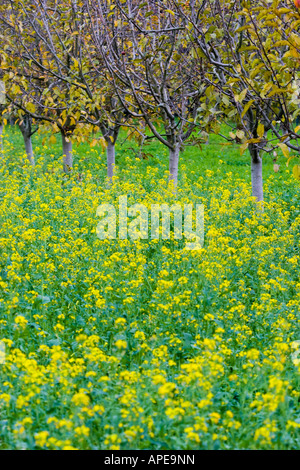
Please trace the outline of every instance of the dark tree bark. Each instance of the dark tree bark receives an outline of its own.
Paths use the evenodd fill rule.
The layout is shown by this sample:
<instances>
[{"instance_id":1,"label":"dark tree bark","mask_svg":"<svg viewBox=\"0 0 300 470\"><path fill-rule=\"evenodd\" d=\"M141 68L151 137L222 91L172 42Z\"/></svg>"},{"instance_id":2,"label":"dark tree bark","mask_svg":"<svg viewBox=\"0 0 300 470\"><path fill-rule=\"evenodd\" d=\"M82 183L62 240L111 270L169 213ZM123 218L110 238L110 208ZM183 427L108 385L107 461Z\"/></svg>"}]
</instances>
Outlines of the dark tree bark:
<instances>
[{"instance_id":1,"label":"dark tree bark","mask_svg":"<svg viewBox=\"0 0 300 470\"><path fill-rule=\"evenodd\" d=\"M65 131L61 130L62 141L63 153L63 169L65 173L69 173L71 170L73 166L72 144L70 137L70 136L67 135Z\"/></svg>"},{"instance_id":2,"label":"dark tree bark","mask_svg":"<svg viewBox=\"0 0 300 470\"><path fill-rule=\"evenodd\" d=\"M34 157L31 137L33 133L32 130L32 126L31 117L28 115L24 115L21 120L19 120L18 124L20 129L23 136L25 148L28 160L34 167L35 162Z\"/></svg>"}]
</instances>

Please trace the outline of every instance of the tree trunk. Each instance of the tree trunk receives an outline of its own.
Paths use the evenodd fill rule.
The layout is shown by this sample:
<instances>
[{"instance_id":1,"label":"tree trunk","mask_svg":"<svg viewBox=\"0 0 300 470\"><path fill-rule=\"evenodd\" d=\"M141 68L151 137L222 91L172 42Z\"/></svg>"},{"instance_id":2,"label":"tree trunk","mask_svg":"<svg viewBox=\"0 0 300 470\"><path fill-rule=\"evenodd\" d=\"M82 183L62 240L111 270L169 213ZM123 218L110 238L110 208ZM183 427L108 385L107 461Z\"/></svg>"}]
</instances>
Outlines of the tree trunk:
<instances>
[{"instance_id":1,"label":"tree trunk","mask_svg":"<svg viewBox=\"0 0 300 470\"><path fill-rule=\"evenodd\" d=\"M251 157L251 170L252 192L252 196L256 197L257 202L263 201L263 189L262 166L262 159L259 154L259 151L255 145L249 144L249 149Z\"/></svg>"},{"instance_id":2,"label":"tree trunk","mask_svg":"<svg viewBox=\"0 0 300 470\"><path fill-rule=\"evenodd\" d=\"M0 149L3 153L3 136L4 124L2 123L0 123Z\"/></svg>"},{"instance_id":3,"label":"tree trunk","mask_svg":"<svg viewBox=\"0 0 300 470\"><path fill-rule=\"evenodd\" d=\"M18 122L19 127L23 136L25 148L28 160L34 167L35 162L34 157L32 143L31 137L32 133L31 120L30 116L26 115L22 117L22 121Z\"/></svg>"},{"instance_id":4,"label":"tree trunk","mask_svg":"<svg viewBox=\"0 0 300 470\"><path fill-rule=\"evenodd\" d=\"M65 173L69 173L73 166L72 144L72 143L69 136L68 138L65 133L61 131L62 138L63 156L63 169Z\"/></svg>"},{"instance_id":5,"label":"tree trunk","mask_svg":"<svg viewBox=\"0 0 300 470\"><path fill-rule=\"evenodd\" d=\"M115 158L115 144L111 142L110 138L107 142L107 151L106 149L107 155L107 175L111 183L114 174Z\"/></svg>"},{"instance_id":6,"label":"tree trunk","mask_svg":"<svg viewBox=\"0 0 300 470\"><path fill-rule=\"evenodd\" d=\"M176 188L178 179L178 169L179 159L180 147L177 143L174 148L169 150L169 182L173 182L174 187Z\"/></svg>"},{"instance_id":7,"label":"tree trunk","mask_svg":"<svg viewBox=\"0 0 300 470\"><path fill-rule=\"evenodd\" d=\"M26 152L29 162L34 166L35 163L34 158L32 145L32 141L31 136L24 133L23 135Z\"/></svg>"}]
</instances>

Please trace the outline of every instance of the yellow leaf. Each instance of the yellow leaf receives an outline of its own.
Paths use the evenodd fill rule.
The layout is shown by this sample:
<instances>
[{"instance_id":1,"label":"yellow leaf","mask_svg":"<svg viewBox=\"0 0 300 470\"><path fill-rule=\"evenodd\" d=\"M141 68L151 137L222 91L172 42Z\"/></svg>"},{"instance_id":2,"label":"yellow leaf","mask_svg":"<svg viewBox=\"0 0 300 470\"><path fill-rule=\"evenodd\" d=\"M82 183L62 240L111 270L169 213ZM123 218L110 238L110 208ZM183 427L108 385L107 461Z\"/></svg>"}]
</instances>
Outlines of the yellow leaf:
<instances>
[{"instance_id":1,"label":"yellow leaf","mask_svg":"<svg viewBox=\"0 0 300 470\"><path fill-rule=\"evenodd\" d=\"M264 135L264 125L261 123L260 122L257 128L257 133L260 138L262 138Z\"/></svg>"},{"instance_id":2,"label":"yellow leaf","mask_svg":"<svg viewBox=\"0 0 300 470\"><path fill-rule=\"evenodd\" d=\"M49 142L52 144L56 144L57 140L56 142L56 138L55 135L51 135L49 139Z\"/></svg>"},{"instance_id":3,"label":"yellow leaf","mask_svg":"<svg viewBox=\"0 0 300 470\"><path fill-rule=\"evenodd\" d=\"M250 78L252 79L255 78L255 77L258 73L260 70L264 65L265 64L261 63L259 65L254 68L250 74Z\"/></svg>"},{"instance_id":4,"label":"yellow leaf","mask_svg":"<svg viewBox=\"0 0 300 470\"><path fill-rule=\"evenodd\" d=\"M244 143L240 146L240 155L244 155L243 154L248 147L248 143L246 142Z\"/></svg>"},{"instance_id":5,"label":"yellow leaf","mask_svg":"<svg viewBox=\"0 0 300 470\"><path fill-rule=\"evenodd\" d=\"M293 168L293 174L296 179L300 180L300 165L295 165Z\"/></svg>"},{"instance_id":6,"label":"yellow leaf","mask_svg":"<svg viewBox=\"0 0 300 470\"><path fill-rule=\"evenodd\" d=\"M106 151L105 150L107 146L105 139L102 137L100 139L100 144L102 148L102 151Z\"/></svg>"},{"instance_id":7,"label":"yellow leaf","mask_svg":"<svg viewBox=\"0 0 300 470\"><path fill-rule=\"evenodd\" d=\"M249 144L250 143L259 143L261 140L261 138L251 138L253 139L249 139L245 142Z\"/></svg>"},{"instance_id":8,"label":"yellow leaf","mask_svg":"<svg viewBox=\"0 0 300 470\"><path fill-rule=\"evenodd\" d=\"M242 119L250 107L254 102L254 100L250 100L245 106L241 115L241 117Z\"/></svg>"},{"instance_id":9,"label":"yellow leaf","mask_svg":"<svg viewBox=\"0 0 300 470\"><path fill-rule=\"evenodd\" d=\"M191 51L192 57L193 59L197 59L198 57L198 51L201 49L197 48L197 49L193 47Z\"/></svg>"},{"instance_id":10,"label":"yellow leaf","mask_svg":"<svg viewBox=\"0 0 300 470\"><path fill-rule=\"evenodd\" d=\"M278 147L280 147L283 153L286 158L289 158L289 149L286 144L282 143L278 143Z\"/></svg>"},{"instance_id":11,"label":"yellow leaf","mask_svg":"<svg viewBox=\"0 0 300 470\"><path fill-rule=\"evenodd\" d=\"M245 98L246 97L247 89L245 89L240 93L238 101L241 103L242 103L242 102Z\"/></svg>"}]
</instances>

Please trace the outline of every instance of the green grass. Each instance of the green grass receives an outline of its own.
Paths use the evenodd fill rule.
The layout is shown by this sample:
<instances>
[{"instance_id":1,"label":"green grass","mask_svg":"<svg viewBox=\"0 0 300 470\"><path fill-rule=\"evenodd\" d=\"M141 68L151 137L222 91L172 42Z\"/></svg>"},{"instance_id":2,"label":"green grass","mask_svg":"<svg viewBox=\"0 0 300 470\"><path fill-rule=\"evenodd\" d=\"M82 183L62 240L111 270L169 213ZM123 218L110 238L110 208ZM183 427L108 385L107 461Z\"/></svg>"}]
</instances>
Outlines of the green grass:
<instances>
[{"instance_id":1,"label":"green grass","mask_svg":"<svg viewBox=\"0 0 300 470\"><path fill-rule=\"evenodd\" d=\"M228 171L232 172L233 176L243 176L247 182L251 182L251 163L248 150L241 157L238 145L234 144L229 145L220 136L211 135L209 139L209 144L204 144L200 146L187 146L181 154L180 159L180 166L186 166L187 171L194 171L198 174L207 169L214 169L219 168L221 159L223 165L222 173ZM93 172L93 164L103 163L103 170L105 173L105 155L100 145L95 146L92 154L87 156L87 152L91 151L89 143L79 144L74 143L74 164L78 166L79 171L89 170ZM56 136L57 144L49 144L49 140L42 134L36 133L33 137L33 146L35 150L36 161L41 156L44 158L46 163L53 162L61 162L62 156L61 140L59 135ZM144 148L144 152L147 157L143 162L144 164L143 169L149 166L155 167L159 166L161 172L168 169L168 149L155 139L147 142ZM139 153L139 147L133 140L126 140L127 135L122 131L116 145L116 164L121 169L126 166L125 157L129 156L134 159ZM13 127L7 126L6 130L9 140L13 140L13 148L19 151L24 147L21 134L16 125ZM271 155L265 154L264 159L264 178L274 175L273 168L273 161ZM287 172L290 173L290 169L286 169L286 158L282 155L278 159L281 168L280 168L278 181L280 186L281 176ZM179 180L182 174L182 170L179 174ZM45 146L41 145L44 140Z\"/></svg>"}]
</instances>

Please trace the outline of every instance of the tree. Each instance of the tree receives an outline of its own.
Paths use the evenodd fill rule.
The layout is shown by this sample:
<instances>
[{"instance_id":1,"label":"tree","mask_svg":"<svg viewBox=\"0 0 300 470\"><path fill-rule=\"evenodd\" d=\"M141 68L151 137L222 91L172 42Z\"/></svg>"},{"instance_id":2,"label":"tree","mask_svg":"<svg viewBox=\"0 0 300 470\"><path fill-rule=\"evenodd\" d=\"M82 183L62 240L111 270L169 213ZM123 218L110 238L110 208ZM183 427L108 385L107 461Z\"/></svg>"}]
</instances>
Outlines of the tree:
<instances>
[{"instance_id":1,"label":"tree","mask_svg":"<svg viewBox=\"0 0 300 470\"><path fill-rule=\"evenodd\" d=\"M5 110L5 104L6 100L5 95L5 88L4 83L1 79L0 81L0 145L2 152L3 150L3 139L4 119L3 115ZM1 74L0 76L1 78Z\"/></svg>"},{"instance_id":2,"label":"tree","mask_svg":"<svg viewBox=\"0 0 300 470\"><path fill-rule=\"evenodd\" d=\"M26 152L29 162L33 165L35 164L33 150L31 137L35 133L37 129L34 132L32 129L32 120L30 115L26 114L25 114L21 117L19 117L18 122L19 127L23 136Z\"/></svg>"},{"instance_id":3,"label":"tree","mask_svg":"<svg viewBox=\"0 0 300 470\"><path fill-rule=\"evenodd\" d=\"M70 60L68 53L68 46L69 26L67 21L62 28L63 39L54 41L52 37L47 36L47 23L40 21L44 17L56 15L55 2L38 2L33 0L25 4L21 1L13 2L8 1L6 7L1 10L0 19L5 28L5 33L1 37L5 58L4 68L6 72L5 78L7 91L7 97L12 106L18 109L20 127L23 134L29 158L31 159L32 147L30 139L31 134L31 121L47 123L53 133L60 132L62 137L64 160L64 169L67 173L72 166L72 146L71 137L80 126L81 111L80 100L78 104L77 86L60 71L68 68ZM56 52L57 43L61 48Z\"/></svg>"},{"instance_id":4,"label":"tree","mask_svg":"<svg viewBox=\"0 0 300 470\"><path fill-rule=\"evenodd\" d=\"M299 138L295 131L295 120L300 111L295 100L295 81L297 77L299 55L291 52L299 42L299 36L295 32L295 16L295 12L276 0L272 4L262 1L252 0L230 1L224 6L217 1L207 3L196 0L188 3L179 1L174 2L175 9L187 23L187 29L200 63L205 58L207 65L205 81L211 85L219 96L219 106L232 129L226 139L241 143L241 154L248 148L251 156L252 193L258 201L263 201L262 160L262 152L272 153L279 146L287 157L289 148L299 152L300 146L293 140Z\"/></svg>"},{"instance_id":5,"label":"tree","mask_svg":"<svg viewBox=\"0 0 300 470\"><path fill-rule=\"evenodd\" d=\"M95 128L99 128L103 136L101 142L106 144L107 148L108 178L112 179L115 160L115 145L122 124L126 123L128 116L122 113L108 80L101 59L96 55L93 43L88 33L87 23L92 20L89 16L86 7L86 3L75 0L59 1L45 1L31 0L25 3L20 0L16 2L10 2L10 13L4 21L17 40L13 41L8 37L8 45L9 53L14 52L15 56L24 60L22 77L29 75L32 83L32 73L36 79L42 78L44 90L38 106L43 112L43 116L39 116L31 110L30 115L35 119L46 116L46 122L52 122L53 131L61 130L63 146L65 157L65 168L72 165L71 150L71 139L82 140L87 139ZM21 109L28 110L23 104ZM20 101L15 104L20 107ZM6 60L11 61L10 57Z\"/></svg>"},{"instance_id":6,"label":"tree","mask_svg":"<svg viewBox=\"0 0 300 470\"><path fill-rule=\"evenodd\" d=\"M169 168L170 180L176 187L178 176L179 153L191 139L193 132L199 125L197 119L200 100L204 95L205 87L198 87L199 77L204 76L204 63L195 63L185 32L185 25L180 16L170 9L172 2L160 2L149 0L142 3L132 0L115 2L113 5L108 1L87 0L89 8L91 35L98 53L109 72L114 90L125 113L132 117L136 131L141 134L142 130L138 123L141 119L146 123L153 136L169 149ZM191 70L192 66L197 68L197 86ZM204 140L200 137L193 139L198 143Z\"/></svg>"}]
</instances>

